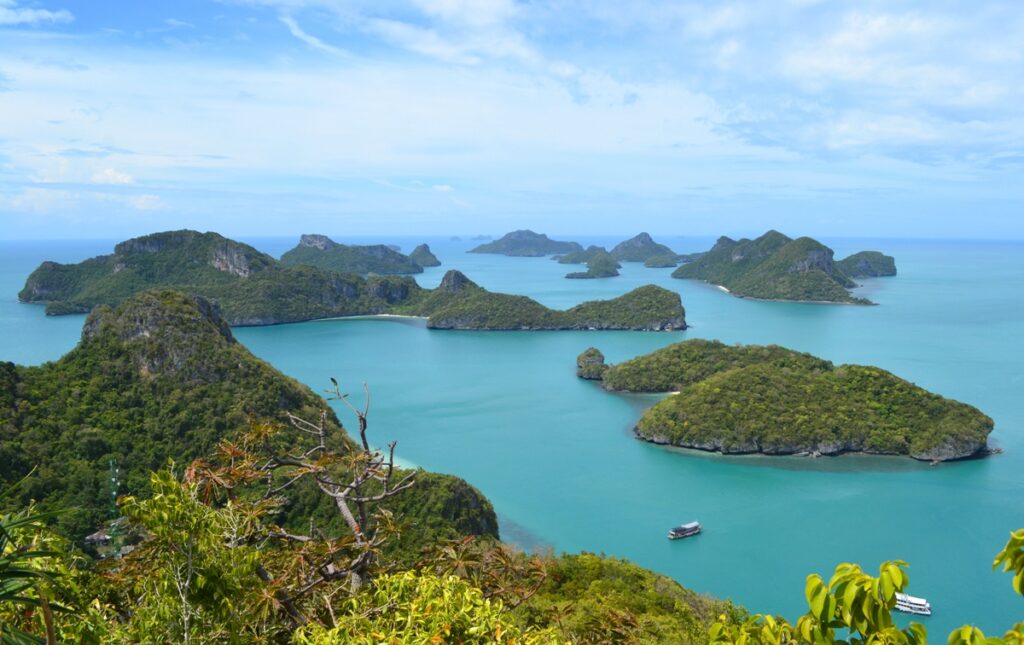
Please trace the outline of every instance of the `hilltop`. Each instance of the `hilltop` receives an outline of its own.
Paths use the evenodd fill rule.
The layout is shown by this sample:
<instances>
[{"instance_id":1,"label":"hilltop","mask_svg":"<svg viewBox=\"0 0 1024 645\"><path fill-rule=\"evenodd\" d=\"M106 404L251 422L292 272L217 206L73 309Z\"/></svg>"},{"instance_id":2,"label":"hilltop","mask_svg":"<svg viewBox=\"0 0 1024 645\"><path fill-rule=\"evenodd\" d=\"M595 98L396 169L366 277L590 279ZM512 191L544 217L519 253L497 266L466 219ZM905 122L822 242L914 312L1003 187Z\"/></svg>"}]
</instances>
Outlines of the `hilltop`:
<instances>
[{"instance_id":1,"label":"hilltop","mask_svg":"<svg viewBox=\"0 0 1024 645\"><path fill-rule=\"evenodd\" d=\"M551 240L544 234L539 234L529 230L518 230L509 233L497 240L477 246L468 252L473 253L497 254L522 257L538 257L548 255L569 253L583 250L579 243Z\"/></svg>"},{"instance_id":2,"label":"hilltop","mask_svg":"<svg viewBox=\"0 0 1024 645\"><path fill-rule=\"evenodd\" d=\"M620 262L645 262L649 259L656 256L672 256L676 254L668 247L655 242L648 233L642 232L634 237L620 243L611 250L611 255Z\"/></svg>"},{"instance_id":3,"label":"hilltop","mask_svg":"<svg viewBox=\"0 0 1024 645\"><path fill-rule=\"evenodd\" d=\"M638 288L612 300L586 302L564 311L550 309L528 297L490 292L473 282L459 271L452 270L446 274L438 288L428 293L414 305L395 312L427 317L427 326L436 329L525 330L583 330L588 329L665 331L686 329L685 312L678 294L652 285Z\"/></svg>"},{"instance_id":4,"label":"hilltop","mask_svg":"<svg viewBox=\"0 0 1024 645\"><path fill-rule=\"evenodd\" d=\"M211 453L218 442L248 429L252 420L284 421L287 413L314 420L326 409L328 424L344 437L340 422L324 401L307 387L282 374L237 343L216 305L203 298L165 290L137 294L114 309L101 305L87 318L79 345L58 361L33 368L0 363L0 485L8 486L28 476L10 503L23 506L31 499L40 500L44 508L67 508L58 521L69 535L80 538L106 519L109 508L107 476L108 461L115 458L121 469L124 491L142 495L148 488L149 472L163 468L169 458L181 464ZM415 489L395 500L394 511L413 523L429 521L433 534L417 533L421 538L453 537L473 533L497 536L497 525L492 507L482 495L466 483L449 476L424 473ZM427 504L446 509L439 517L423 517Z\"/></svg>"},{"instance_id":5,"label":"hilltop","mask_svg":"<svg viewBox=\"0 0 1024 645\"><path fill-rule=\"evenodd\" d=\"M428 245L424 243L419 245L409 254L409 258L421 267L434 267L442 265L440 260L433 254Z\"/></svg>"},{"instance_id":6,"label":"hilltop","mask_svg":"<svg viewBox=\"0 0 1024 645\"><path fill-rule=\"evenodd\" d=\"M743 239L738 241L722 236L709 251L676 269L671 276L677 278L702 280L727 288L733 295L770 300L870 304L865 299L853 297L848 291L856 285L834 261L832 249L808 237L792 239L776 231L770 231L755 240Z\"/></svg>"},{"instance_id":7,"label":"hilltop","mask_svg":"<svg viewBox=\"0 0 1024 645\"><path fill-rule=\"evenodd\" d=\"M311 234L304 234L296 247L282 255L280 262L283 266L305 265L343 273L393 275L422 273L423 267L410 257L403 254L386 245L348 245L340 244L323 235Z\"/></svg>"},{"instance_id":8,"label":"hilltop","mask_svg":"<svg viewBox=\"0 0 1024 645\"><path fill-rule=\"evenodd\" d=\"M601 381L605 389L634 392L675 392L646 411L633 430L638 438L655 443L734 454L740 453L833 455L851 452L907 456L926 461L949 461L987 454L987 439L994 421L974 407L933 394L878 367L852 365L835 366L826 360L777 346L728 346L715 341L688 340L617 365L605 365L602 353L591 347L577 359L579 377Z\"/></svg>"}]
</instances>

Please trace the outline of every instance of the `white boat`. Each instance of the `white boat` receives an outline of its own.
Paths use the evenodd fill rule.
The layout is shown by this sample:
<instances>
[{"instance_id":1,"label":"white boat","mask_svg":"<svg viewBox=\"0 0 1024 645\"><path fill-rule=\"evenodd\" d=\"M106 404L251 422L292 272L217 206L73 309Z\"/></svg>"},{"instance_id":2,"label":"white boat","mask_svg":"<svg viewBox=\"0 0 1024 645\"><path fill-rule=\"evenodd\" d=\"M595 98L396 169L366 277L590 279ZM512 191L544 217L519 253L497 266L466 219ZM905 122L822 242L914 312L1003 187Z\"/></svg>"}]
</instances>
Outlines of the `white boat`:
<instances>
[{"instance_id":1,"label":"white boat","mask_svg":"<svg viewBox=\"0 0 1024 645\"><path fill-rule=\"evenodd\" d=\"M930 604L926 599L916 597L901 593L896 593L896 600L895 609L902 612L919 615L930 616L932 612Z\"/></svg>"},{"instance_id":2,"label":"white boat","mask_svg":"<svg viewBox=\"0 0 1024 645\"><path fill-rule=\"evenodd\" d=\"M699 522L693 521L670 529L667 537L671 540L684 538L693 536L701 532L702 528Z\"/></svg>"}]
</instances>

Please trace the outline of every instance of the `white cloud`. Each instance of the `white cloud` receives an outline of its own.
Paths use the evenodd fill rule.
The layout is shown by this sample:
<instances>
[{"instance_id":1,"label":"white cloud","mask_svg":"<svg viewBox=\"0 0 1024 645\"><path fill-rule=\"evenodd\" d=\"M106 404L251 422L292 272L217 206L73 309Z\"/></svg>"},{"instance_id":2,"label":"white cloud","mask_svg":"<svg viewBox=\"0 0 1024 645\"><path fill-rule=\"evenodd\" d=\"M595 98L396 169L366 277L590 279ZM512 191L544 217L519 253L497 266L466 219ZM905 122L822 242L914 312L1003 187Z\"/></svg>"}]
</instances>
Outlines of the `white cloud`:
<instances>
[{"instance_id":1,"label":"white cloud","mask_svg":"<svg viewBox=\"0 0 1024 645\"><path fill-rule=\"evenodd\" d=\"M445 184L438 184L432 186L433 190L438 192L447 193L452 192L455 190L452 186Z\"/></svg>"},{"instance_id":2,"label":"white cloud","mask_svg":"<svg viewBox=\"0 0 1024 645\"><path fill-rule=\"evenodd\" d=\"M27 25L34 26L45 23L68 23L74 21L74 16L67 9L51 10L20 6L17 0L0 0L0 25Z\"/></svg>"},{"instance_id":3,"label":"white cloud","mask_svg":"<svg viewBox=\"0 0 1024 645\"><path fill-rule=\"evenodd\" d=\"M124 201L131 207L137 210L148 211L159 210L165 208L166 204L159 196L151 194L144 194L136 196L129 196Z\"/></svg>"},{"instance_id":4,"label":"white cloud","mask_svg":"<svg viewBox=\"0 0 1024 645\"><path fill-rule=\"evenodd\" d=\"M94 174L91 179L92 183L98 184L121 185L126 185L134 183L134 178L130 175L116 170L112 168L107 168Z\"/></svg>"},{"instance_id":5,"label":"white cloud","mask_svg":"<svg viewBox=\"0 0 1024 645\"><path fill-rule=\"evenodd\" d=\"M350 55L346 51L338 47L331 45L316 37L304 31L291 16L281 16L279 19L288 29L292 35L312 48L322 52L337 56L345 56Z\"/></svg>"}]
</instances>

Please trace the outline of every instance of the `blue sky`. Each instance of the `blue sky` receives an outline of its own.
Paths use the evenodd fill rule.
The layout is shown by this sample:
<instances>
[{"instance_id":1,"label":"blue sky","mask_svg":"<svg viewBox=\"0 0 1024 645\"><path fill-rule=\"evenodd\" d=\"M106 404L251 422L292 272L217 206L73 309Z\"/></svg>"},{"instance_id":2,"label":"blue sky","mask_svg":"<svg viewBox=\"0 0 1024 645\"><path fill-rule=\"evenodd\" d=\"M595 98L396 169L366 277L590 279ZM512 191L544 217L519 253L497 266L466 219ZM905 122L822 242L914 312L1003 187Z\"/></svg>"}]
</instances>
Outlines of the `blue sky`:
<instances>
[{"instance_id":1,"label":"blue sky","mask_svg":"<svg viewBox=\"0 0 1024 645\"><path fill-rule=\"evenodd\" d=\"M793 235L1024 238L1024 3L1009 2L852 2L801 0L714 2L447 0L249 0L197 1L0 0L0 238L120 237L184 226L233 235L497 233L524 226L551 233L741 235L776 228Z\"/></svg>"}]
</instances>

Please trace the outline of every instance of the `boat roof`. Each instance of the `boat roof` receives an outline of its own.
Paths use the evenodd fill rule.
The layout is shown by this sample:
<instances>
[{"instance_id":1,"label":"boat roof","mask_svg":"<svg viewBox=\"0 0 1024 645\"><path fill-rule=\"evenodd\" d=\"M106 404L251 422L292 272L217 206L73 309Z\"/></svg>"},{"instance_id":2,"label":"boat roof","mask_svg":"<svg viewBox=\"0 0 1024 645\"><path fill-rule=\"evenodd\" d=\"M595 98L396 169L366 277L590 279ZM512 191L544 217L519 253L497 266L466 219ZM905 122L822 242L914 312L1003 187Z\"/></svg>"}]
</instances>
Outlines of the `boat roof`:
<instances>
[{"instance_id":1,"label":"boat roof","mask_svg":"<svg viewBox=\"0 0 1024 645\"><path fill-rule=\"evenodd\" d=\"M897 599L902 600L909 603L916 604L920 604L924 605L929 604L927 600L923 598L916 597L901 593L896 594Z\"/></svg>"},{"instance_id":2,"label":"boat roof","mask_svg":"<svg viewBox=\"0 0 1024 645\"><path fill-rule=\"evenodd\" d=\"M693 521L679 526L674 528L679 529L688 529L697 528L701 525L697 521Z\"/></svg>"}]
</instances>

